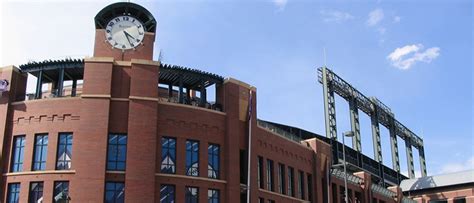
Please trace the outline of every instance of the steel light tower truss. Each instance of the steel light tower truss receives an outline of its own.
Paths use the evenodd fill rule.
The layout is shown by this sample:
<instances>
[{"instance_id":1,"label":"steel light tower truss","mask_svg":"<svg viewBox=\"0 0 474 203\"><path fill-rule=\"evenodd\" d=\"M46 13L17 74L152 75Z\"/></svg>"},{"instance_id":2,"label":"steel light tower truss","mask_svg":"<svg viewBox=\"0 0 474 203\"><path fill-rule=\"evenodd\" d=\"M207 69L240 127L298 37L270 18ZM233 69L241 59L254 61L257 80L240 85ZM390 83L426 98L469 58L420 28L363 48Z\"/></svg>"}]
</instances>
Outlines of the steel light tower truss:
<instances>
[{"instance_id":1,"label":"steel light tower truss","mask_svg":"<svg viewBox=\"0 0 474 203\"><path fill-rule=\"evenodd\" d=\"M422 177L426 176L426 169L423 140L405 126L395 119L394 115L389 107L388 107L375 97L367 97L360 92L343 79L326 67L318 68L318 81L323 85L325 116L326 136L337 141L336 114L334 92L345 99L349 104L351 128L355 135L353 138L353 149L362 154L359 119L358 109L370 116L371 120L373 144L375 159L382 166L382 155L380 134L379 123L389 130L392 156L393 169L400 174L400 169L398 149L397 136L401 138L405 141L409 178L415 178L412 147L416 148L419 153L420 167ZM383 172L380 166L381 171L380 174L383 179Z\"/></svg>"}]
</instances>

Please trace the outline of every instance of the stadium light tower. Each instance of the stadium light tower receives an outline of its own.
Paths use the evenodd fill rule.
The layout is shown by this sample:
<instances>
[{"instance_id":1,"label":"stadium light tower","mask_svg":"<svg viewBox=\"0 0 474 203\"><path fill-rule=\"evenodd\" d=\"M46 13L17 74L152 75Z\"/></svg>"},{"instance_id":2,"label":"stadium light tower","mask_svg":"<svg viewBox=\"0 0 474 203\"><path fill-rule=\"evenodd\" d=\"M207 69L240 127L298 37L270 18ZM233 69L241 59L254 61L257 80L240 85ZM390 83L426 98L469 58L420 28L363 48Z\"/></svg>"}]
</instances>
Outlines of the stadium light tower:
<instances>
[{"instance_id":1,"label":"stadium light tower","mask_svg":"<svg viewBox=\"0 0 474 203\"><path fill-rule=\"evenodd\" d=\"M344 195L345 203L348 203L348 199L347 182L347 171L346 167L347 163L346 164L345 144L345 137L352 137L354 136L354 132L352 131L347 131L343 133L342 132L343 140L343 153L344 177Z\"/></svg>"}]
</instances>

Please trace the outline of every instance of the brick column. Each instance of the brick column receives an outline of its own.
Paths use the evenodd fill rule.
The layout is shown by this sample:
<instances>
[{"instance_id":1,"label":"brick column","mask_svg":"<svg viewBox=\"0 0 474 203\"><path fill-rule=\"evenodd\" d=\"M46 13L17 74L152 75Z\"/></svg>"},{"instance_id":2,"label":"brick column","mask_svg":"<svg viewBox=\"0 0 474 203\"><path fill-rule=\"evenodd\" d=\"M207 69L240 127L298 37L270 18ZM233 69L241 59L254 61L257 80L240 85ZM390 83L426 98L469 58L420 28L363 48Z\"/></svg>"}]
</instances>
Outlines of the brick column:
<instances>
[{"instance_id":1,"label":"brick column","mask_svg":"<svg viewBox=\"0 0 474 203\"><path fill-rule=\"evenodd\" d=\"M80 114L80 131L73 132L72 157L72 167L76 170L76 174L74 178L70 183L71 199L75 202L95 202L104 199L105 178L107 145L107 139L109 131L109 116L112 78L113 58L107 57L96 57L94 58L85 59L84 78L81 109Z\"/></svg>"},{"instance_id":2,"label":"brick column","mask_svg":"<svg viewBox=\"0 0 474 203\"><path fill-rule=\"evenodd\" d=\"M130 95L128 125L127 158L127 163L125 180L126 188L125 198L126 202L155 202L155 195L159 194L159 190L155 191L156 155L158 120L158 96L159 62L131 59Z\"/></svg>"},{"instance_id":3,"label":"brick column","mask_svg":"<svg viewBox=\"0 0 474 203\"><path fill-rule=\"evenodd\" d=\"M0 80L6 79L9 84L6 91L1 94L0 99L0 156L4 158L2 160L0 163L0 170L1 174L8 172L8 163L10 159L8 151L11 139L11 130L10 121L12 120L11 103L20 100L24 100L25 92L26 90L27 74L21 73L17 67L10 66L0 68ZM0 183L0 191L5 191L0 193L0 202L5 199L6 189L6 185ZM0 182L4 183L3 182L4 176L0 176ZM20 201L27 201L24 199Z\"/></svg>"}]
</instances>

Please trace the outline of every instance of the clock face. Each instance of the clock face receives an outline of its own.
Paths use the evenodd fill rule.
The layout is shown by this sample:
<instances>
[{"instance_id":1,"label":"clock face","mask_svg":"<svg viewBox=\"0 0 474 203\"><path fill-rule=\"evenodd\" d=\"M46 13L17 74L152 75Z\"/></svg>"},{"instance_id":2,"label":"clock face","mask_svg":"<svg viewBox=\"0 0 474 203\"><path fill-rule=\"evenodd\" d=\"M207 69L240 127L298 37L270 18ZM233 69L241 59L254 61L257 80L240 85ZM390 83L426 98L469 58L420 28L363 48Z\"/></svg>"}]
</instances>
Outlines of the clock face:
<instances>
[{"instance_id":1,"label":"clock face","mask_svg":"<svg viewBox=\"0 0 474 203\"><path fill-rule=\"evenodd\" d=\"M106 39L112 46L114 48L123 49L121 50L133 49L142 43L144 36L144 28L141 22L135 18L130 16L118 16L109 21L105 31Z\"/></svg>"}]
</instances>

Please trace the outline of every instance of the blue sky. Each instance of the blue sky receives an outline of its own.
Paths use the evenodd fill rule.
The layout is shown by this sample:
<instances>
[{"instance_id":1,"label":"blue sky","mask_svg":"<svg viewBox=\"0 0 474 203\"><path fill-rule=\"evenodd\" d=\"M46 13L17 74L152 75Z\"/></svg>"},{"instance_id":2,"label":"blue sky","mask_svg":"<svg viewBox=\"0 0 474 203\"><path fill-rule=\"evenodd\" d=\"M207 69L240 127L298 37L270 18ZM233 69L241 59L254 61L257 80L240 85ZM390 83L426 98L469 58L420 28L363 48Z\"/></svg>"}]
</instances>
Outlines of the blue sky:
<instances>
[{"instance_id":1,"label":"blue sky","mask_svg":"<svg viewBox=\"0 0 474 203\"><path fill-rule=\"evenodd\" d=\"M473 3L467 0L442 1L320 1L286 0L262 1L131 1L141 4L150 10L158 21L157 36L155 46L156 60L161 49L164 62L195 68L238 79L257 87L258 111L259 118L296 126L324 135L324 119L322 89L316 78L316 68L325 65L323 50L326 49L326 65L369 97L374 95L391 108L397 119L424 139L428 173L433 174L474 169L473 102ZM113 1L49 1L43 2L6 0L1 2L0 67L11 64L18 65L31 61L68 56L80 57L92 55L94 29L93 18L99 10ZM336 103L339 132L350 130L348 104L338 97ZM373 156L369 117L360 112L364 154ZM384 164L391 166L388 131L381 127ZM406 171L406 161L403 143L399 143L402 171ZM414 163L418 171L418 158Z\"/></svg>"}]
</instances>

